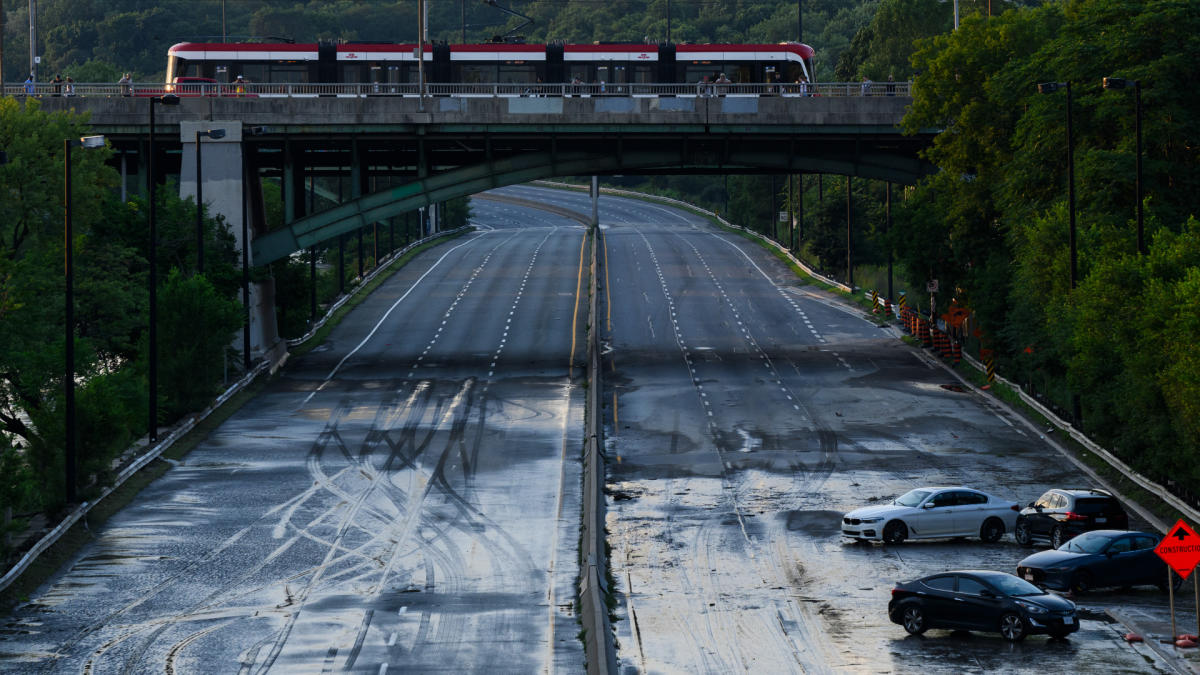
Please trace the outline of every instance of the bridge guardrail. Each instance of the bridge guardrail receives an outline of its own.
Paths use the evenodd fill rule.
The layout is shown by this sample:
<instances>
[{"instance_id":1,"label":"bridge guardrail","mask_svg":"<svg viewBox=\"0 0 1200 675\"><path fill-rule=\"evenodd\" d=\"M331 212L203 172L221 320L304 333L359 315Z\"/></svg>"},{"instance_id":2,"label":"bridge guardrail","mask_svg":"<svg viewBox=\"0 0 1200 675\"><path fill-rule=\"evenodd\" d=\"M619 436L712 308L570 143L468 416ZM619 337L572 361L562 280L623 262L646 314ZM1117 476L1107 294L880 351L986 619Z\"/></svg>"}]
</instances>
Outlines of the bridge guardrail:
<instances>
[{"instance_id":1,"label":"bridge guardrail","mask_svg":"<svg viewBox=\"0 0 1200 675\"><path fill-rule=\"evenodd\" d=\"M757 97L773 96L794 97L855 97L912 96L912 82L871 83L865 87L863 82L717 84L713 83L557 83L505 83L426 83L426 92L429 97ZM66 84L36 83L31 86L18 83L6 83L1 87L4 96L45 98L50 97L152 97L170 93L183 97L258 98L364 97L385 96L419 97L419 86L415 83L201 83L190 82L170 85L150 84L134 84L128 89L123 85L108 83L72 83L69 90Z\"/></svg>"}]
</instances>

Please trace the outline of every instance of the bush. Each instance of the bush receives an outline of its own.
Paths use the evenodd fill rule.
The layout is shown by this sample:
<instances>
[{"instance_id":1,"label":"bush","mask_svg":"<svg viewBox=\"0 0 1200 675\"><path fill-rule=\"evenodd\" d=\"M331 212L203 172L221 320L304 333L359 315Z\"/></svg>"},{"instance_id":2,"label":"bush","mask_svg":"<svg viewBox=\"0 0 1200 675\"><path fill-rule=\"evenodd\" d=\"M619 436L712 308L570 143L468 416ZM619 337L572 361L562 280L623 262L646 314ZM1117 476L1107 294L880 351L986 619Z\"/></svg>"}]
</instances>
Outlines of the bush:
<instances>
[{"instance_id":1,"label":"bush","mask_svg":"<svg viewBox=\"0 0 1200 675\"><path fill-rule=\"evenodd\" d=\"M173 420L186 413L202 409L210 404L222 378L224 351L233 334L242 324L240 305L235 300L222 298L204 276L185 276L177 269L173 269L159 295L159 368L160 416Z\"/></svg>"}]
</instances>

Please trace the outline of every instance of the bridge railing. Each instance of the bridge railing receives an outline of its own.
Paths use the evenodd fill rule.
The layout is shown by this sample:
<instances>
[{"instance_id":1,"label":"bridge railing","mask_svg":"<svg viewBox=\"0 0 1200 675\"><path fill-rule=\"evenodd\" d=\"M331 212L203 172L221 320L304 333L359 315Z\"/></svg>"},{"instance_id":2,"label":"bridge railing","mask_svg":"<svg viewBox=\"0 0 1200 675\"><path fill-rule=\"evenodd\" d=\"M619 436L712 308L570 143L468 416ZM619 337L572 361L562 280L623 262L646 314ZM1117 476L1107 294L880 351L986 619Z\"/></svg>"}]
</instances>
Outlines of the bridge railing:
<instances>
[{"instance_id":1,"label":"bridge railing","mask_svg":"<svg viewBox=\"0 0 1200 675\"><path fill-rule=\"evenodd\" d=\"M440 97L707 97L760 97L765 96L808 97L912 96L912 82L825 82L821 83L665 83L555 83L426 83L426 95ZM124 85L108 83L36 84L5 83L1 88L5 96L56 97L60 96L115 97L149 97L172 93L184 97L272 98L401 96L418 97L419 91L417 83L192 83L173 85L143 84Z\"/></svg>"}]
</instances>

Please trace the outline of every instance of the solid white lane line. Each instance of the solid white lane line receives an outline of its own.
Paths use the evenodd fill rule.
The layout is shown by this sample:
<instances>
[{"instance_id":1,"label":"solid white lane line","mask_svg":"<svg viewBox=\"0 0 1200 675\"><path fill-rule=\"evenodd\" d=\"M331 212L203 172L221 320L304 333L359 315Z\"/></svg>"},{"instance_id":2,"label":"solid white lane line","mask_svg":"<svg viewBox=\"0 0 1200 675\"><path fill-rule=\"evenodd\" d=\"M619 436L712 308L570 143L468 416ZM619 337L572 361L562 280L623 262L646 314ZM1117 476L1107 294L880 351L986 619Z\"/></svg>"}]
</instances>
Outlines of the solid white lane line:
<instances>
[{"instance_id":1,"label":"solid white lane line","mask_svg":"<svg viewBox=\"0 0 1200 675\"><path fill-rule=\"evenodd\" d=\"M452 253L458 249L476 242L480 237L475 237L452 248L445 253L402 294L388 309L363 340L339 361L319 386L304 399L302 405L307 404L317 392L323 389L333 378L345 362L355 354L370 340L391 314L417 287L435 269Z\"/></svg>"}]
</instances>

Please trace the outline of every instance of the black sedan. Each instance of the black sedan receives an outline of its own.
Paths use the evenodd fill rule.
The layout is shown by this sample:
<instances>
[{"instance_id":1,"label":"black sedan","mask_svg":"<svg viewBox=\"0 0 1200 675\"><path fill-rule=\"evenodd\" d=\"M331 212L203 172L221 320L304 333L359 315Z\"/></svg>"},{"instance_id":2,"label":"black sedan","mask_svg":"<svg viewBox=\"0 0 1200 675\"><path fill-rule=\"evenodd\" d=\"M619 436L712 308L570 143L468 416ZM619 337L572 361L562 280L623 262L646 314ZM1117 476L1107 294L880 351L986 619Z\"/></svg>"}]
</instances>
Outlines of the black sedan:
<instances>
[{"instance_id":1,"label":"black sedan","mask_svg":"<svg viewBox=\"0 0 1200 675\"><path fill-rule=\"evenodd\" d=\"M893 589L887 612L892 622L902 625L909 634L918 635L931 628L999 632L1007 641L1019 641L1031 634L1046 634L1059 639L1079 629L1074 602L1049 594L1022 579L1001 572L966 570L940 573L898 585Z\"/></svg>"},{"instance_id":2,"label":"black sedan","mask_svg":"<svg viewBox=\"0 0 1200 675\"><path fill-rule=\"evenodd\" d=\"M1029 556L1018 563L1016 575L1039 586L1064 591L1084 592L1103 587L1146 585L1157 585L1165 591L1168 583L1167 566L1154 551L1161 538L1154 534L1115 530L1095 530L1070 539L1058 549L1043 551ZM1170 578L1177 588L1181 579L1173 573Z\"/></svg>"}]
</instances>

